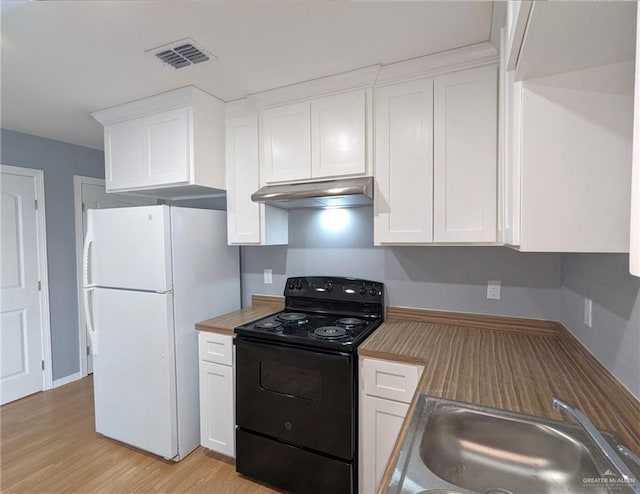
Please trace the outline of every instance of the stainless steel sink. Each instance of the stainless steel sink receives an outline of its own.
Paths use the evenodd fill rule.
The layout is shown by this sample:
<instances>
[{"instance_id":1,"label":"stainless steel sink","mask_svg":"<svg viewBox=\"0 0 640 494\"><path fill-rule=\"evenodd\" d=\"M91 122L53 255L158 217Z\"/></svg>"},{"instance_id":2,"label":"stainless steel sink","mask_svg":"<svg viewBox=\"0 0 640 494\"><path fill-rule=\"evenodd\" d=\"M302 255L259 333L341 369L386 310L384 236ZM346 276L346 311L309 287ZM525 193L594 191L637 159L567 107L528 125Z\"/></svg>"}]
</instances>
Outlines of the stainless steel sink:
<instances>
[{"instance_id":1,"label":"stainless steel sink","mask_svg":"<svg viewBox=\"0 0 640 494\"><path fill-rule=\"evenodd\" d=\"M387 492L397 494L540 494L585 493L594 494L631 492L605 457L593 446L580 428L572 424L515 413L504 410L481 407L422 395L416 407ZM618 437L604 432L605 439L613 445L621 443ZM630 468L637 470L631 463Z\"/></svg>"}]
</instances>

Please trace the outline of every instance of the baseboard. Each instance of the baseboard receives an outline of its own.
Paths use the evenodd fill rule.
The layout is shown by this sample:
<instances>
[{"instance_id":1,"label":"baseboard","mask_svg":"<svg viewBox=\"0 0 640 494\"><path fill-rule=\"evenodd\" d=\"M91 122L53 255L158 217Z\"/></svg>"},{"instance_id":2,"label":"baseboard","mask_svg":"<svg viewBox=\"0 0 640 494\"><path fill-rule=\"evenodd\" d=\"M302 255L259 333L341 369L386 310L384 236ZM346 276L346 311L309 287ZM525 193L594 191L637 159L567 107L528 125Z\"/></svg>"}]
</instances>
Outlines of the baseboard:
<instances>
[{"instance_id":1,"label":"baseboard","mask_svg":"<svg viewBox=\"0 0 640 494\"><path fill-rule=\"evenodd\" d=\"M80 372L76 372L78 373L75 373L53 381L53 388L57 388L76 381L81 379L82 377L82 373Z\"/></svg>"}]
</instances>

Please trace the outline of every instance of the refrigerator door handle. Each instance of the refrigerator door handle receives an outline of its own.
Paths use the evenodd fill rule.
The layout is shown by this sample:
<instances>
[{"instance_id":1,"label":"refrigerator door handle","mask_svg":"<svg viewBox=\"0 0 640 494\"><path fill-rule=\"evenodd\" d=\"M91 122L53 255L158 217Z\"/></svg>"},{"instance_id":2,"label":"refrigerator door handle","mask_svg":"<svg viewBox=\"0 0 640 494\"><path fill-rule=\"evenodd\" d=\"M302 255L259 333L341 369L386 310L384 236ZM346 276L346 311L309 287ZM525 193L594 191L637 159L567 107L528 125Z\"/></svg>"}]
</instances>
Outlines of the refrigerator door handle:
<instances>
[{"instance_id":1,"label":"refrigerator door handle","mask_svg":"<svg viewBox=\"0 0 640 494\"><path fill-rule=\"evenodd\" d=\"M90 298L91 293L96 289L94 288L84 288L83 291L84 313L85 315L85 323L90 342L91 342L91 351L94 356L98 354L98 335L96 330L93 324L92 309L92 301Z\"/></svg>"},{"instance_id":2,"label":"refrigerator door handle","mask_svg":"<svg viewBox=\"0 0 640 494\"><path fill-rule=\"evenodd\" d=\"M89 279L90 247L94 241L91 229L91 226L87 230L83 247L82 262L82 279L83 287L87 287L90 286Z\"/></svg>"}]
</instances>

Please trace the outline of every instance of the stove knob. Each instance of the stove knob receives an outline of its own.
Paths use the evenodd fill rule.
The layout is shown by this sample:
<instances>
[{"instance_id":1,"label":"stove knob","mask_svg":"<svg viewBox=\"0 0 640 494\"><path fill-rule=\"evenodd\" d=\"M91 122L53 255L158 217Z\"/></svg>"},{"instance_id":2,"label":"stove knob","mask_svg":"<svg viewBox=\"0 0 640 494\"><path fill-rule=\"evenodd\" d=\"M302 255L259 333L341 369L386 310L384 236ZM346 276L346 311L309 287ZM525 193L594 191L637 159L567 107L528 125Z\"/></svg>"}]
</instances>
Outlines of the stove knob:
<instances>
[{"instance_id":1,"label":"stove knob","mask_svg":"<svg viewBox=\"0 0 640 494\"><path fill-rule=\"evenodd\" d=\"M359 292L361 295L365 295L367 292L367 290L365 286L364 285L360 288Z\"/></svg>"},{"instance_id":2,"label":"stove knob","mask_svg":"<svg viewBox=\"0 0 640 494\"><path fill-rule=\"evenodd\" d=\"M372 286L369 291L369 293L372 297L373 296L377 295L378 292L376 288Z\"/></svg>"},{"instance_id":3,"label":"stove knob","mask_svg":"<svg viewBox=\"0 0 640 494\"><path fill-rule=\"evenodd\" d=\"M298 290L302 288L302 281L300 280L296 280L295 283L295 288L298 289Z\"/></svg>"},{"instance_id":4,"label":"stove knob","mask_svg":"<svg viewBox=\"0 0 640 494\"><path fill-rule=\"evenodd\" d=\"M289 290L293 290L295 286L295 285L293 280L289 280L287 286L287 287Z\"/></svg>"},{"instance_id":5,"label":"stove knob","mask_svg":"<svg viewBox=\"0 0 640 494\"><path fill-rule=\"evenodd\" d=\"M332 291L333 287L333 284L330 282L326 282L324 286L325 291L328 292Z\"/></svg>"}]
</instances>

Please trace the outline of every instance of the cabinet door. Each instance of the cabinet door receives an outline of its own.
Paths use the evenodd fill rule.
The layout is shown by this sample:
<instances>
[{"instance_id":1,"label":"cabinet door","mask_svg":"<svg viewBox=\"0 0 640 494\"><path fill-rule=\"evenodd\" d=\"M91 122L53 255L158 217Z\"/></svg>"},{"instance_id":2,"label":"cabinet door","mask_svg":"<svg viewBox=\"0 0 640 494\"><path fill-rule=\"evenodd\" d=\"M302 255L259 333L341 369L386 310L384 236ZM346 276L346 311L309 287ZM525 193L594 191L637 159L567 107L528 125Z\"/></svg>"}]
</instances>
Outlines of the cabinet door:
<instances>
[{"instance_id":1,"label":"cabinet door","mask_svg":"<svg viewBox=\"0 0 640 494\"><path fill-rule=\"evenodd\" d=\"M109 192L125 188L141 185L144 181L142 164L145 158L145 147L143 141L143 125L140 119L126 121L106 126L104 130L105 146L105 168L106 188Z\"/></svg>"},{"instance_id":2,"label":"cabinet door","mask_svg":"<svg viewBox=\"0 0 640 494\"><path fill-rule=\"evenodd\" d=\"M497 218L497 67L487 66L436 77L434 84L434 242L495 242Z\"/></svg>"},{"instance_id":3,"label":"cabinet door","mask_svg":"<svg viewBox=\"0 0 640 494\"><path fill-rule=\"evenodd\" d=\"M144 173L144 180L150 185L160 185L174 183L188 182L190 177L191 158L192 154L191 145L191 111L188 107L179 109L163 112L144 118L143 125L145 134L144 139L146 147L146 157Z\"/></svg>"},{"instance_id":4,"label":"cabinet door","mask_svg":"<svg viewBox=\"0 0 640 494\"><path fill-rule=\"evenodd\" d=\"M346 175L365 174L365 105L366 101L364 90L352 92L318 99L311 101L312 176L316 178Z\"/></svg>"},{"instance_id":5,"label":"cabinet door","mask_svg":"<svg viewBox=\"0 0 640 494\"><path fill-rule=\"evenodd\" d=\"M264 216L264 206L251 201L251 196L259 187L259 156L258 133L258 115L251 115L226 120L226 175L227 197L227 226L229 243L252 244L260 244L262 239L261 230L261 216Z\"/></svg>"},{"instance_id":6,"label":"cabinet door","mask_svg":"<svg viewBox=\"0 0 640 494\"><path fill-rule=\"evenodd\" d=\"M208 362L200 361L199 381L200 391L200 413L201 445L211 450L231 457L235 457L235 443L234 382L233 367Z\"/></svg>"},{"instance_id":7,"label":"cabinet door","mask_svg":"<svg viewBox=\"0 0 640 494\"><path fill-rule=\"evenodd\" d=\"M427 243L432 241L433 135L433 80L427 79L376 89L375 112L375 173L377 188L374 195L374 239L376 244L387 243Z\"/></svg>"},{"instance_id":8,"label":"cabinet door","mask_svg":"<svg viewBox=\"0 0 640 494\"><path fill-rule=\"evenodd\" d=\"M261 183L283 182L296 180L307 179L311 177L311 145L310 122L310 102L304 102L264 110L261 115L261 128L262 154L260 158L261 174Z\"/></svg>"},{"instance_id":9,"label":"cabinet door","mask_svg":"<svg viewBox=\"0 0 640 494\"><path fill-rule=\"evenodd\" d=\"M405 417L408 411L409 404L386 400L366 395L362 395L361 410L362 423L360 432L361 436L360 482L360 491L364 493L375 493L388 462Z\"/></svg>"}]
</instances>

